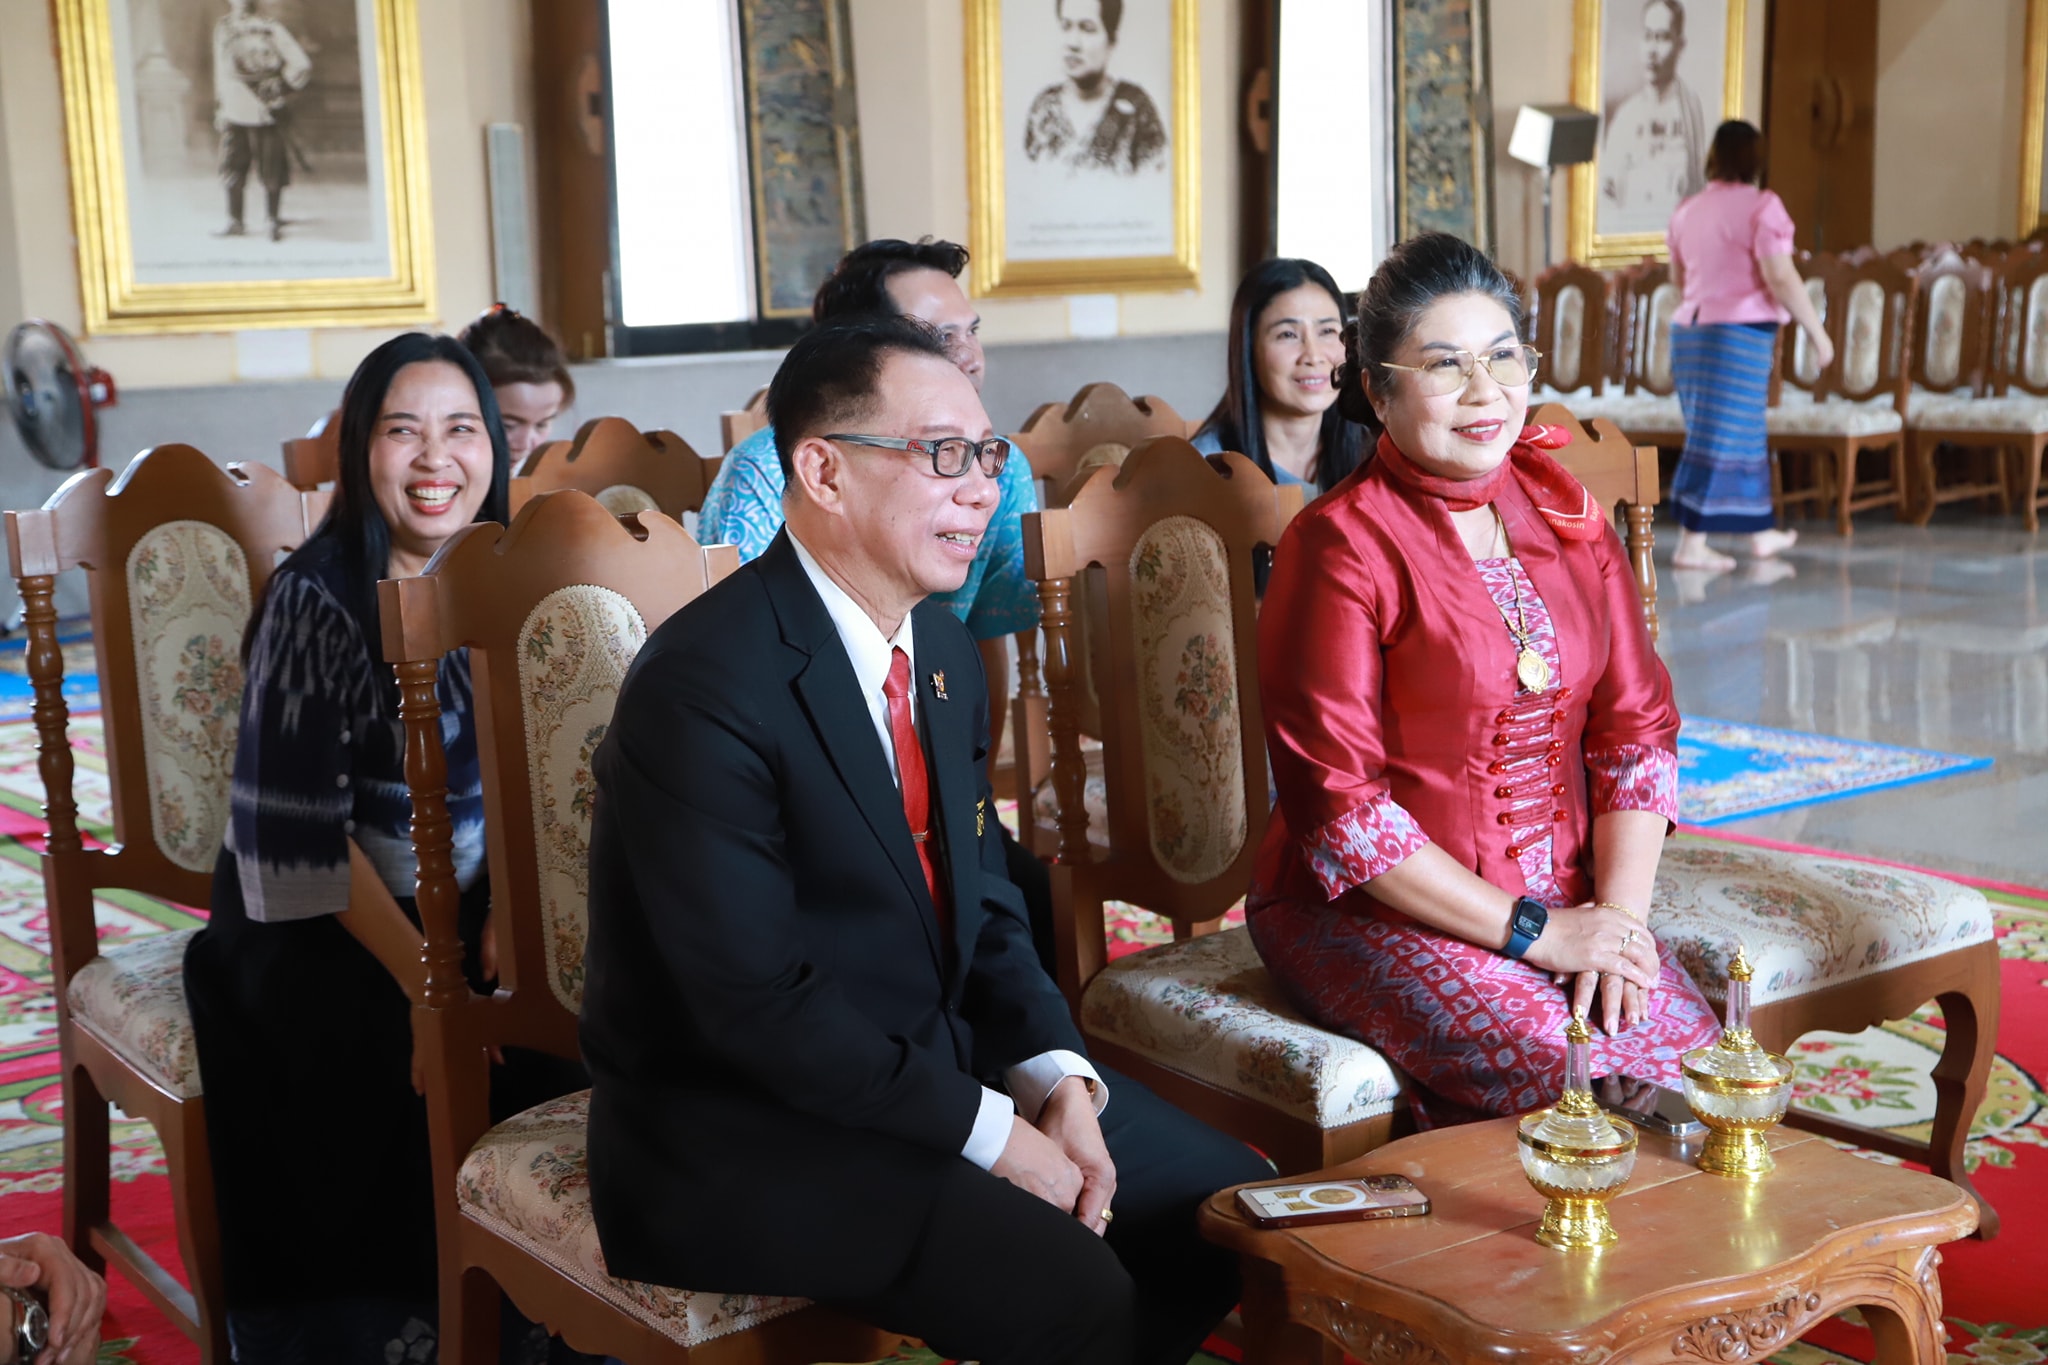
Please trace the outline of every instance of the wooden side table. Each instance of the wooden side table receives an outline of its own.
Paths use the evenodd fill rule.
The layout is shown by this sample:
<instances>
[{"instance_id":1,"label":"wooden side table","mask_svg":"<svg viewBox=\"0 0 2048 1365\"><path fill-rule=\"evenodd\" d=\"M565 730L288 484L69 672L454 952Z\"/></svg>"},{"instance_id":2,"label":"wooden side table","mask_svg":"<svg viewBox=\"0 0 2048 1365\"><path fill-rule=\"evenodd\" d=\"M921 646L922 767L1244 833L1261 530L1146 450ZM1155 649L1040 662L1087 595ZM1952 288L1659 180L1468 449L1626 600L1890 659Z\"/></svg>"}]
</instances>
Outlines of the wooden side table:
<instances>
[{"instance_id":1,"label":"wooden side table","mask_svg":"<svg viewBox=\"0 0 2048 1365\"><path fill-rule=\"evenodd\" d=\"M1340 1349L1368 1365L1451 1365L1455 1362L1683 1362L1734 1365L1767 1357L1844 1307L1859 1306L1876 1339L1879 1365L1944 1362L1938 1245L1969 1235L1976 1225L1975 1203L1948 1181L1852 1156L1802 1132L1780 1130L1772 1135L1777 1171L1754 1183L1706 1175L1689 1163L1698 1149L1644 1132L1632 1183L1610 1206L1620 1243L1597 1251L1563 1252L1539 1245L1532 1235L1544 1204L1519 1169L1513 1118L1406 1137L1322 1175L1406 1174L1432 1198L1429 1217L1261 1231L1240 1215L1233 1191L1217 1193L1199 1213L1204 1235L1242 1256L1246 1365L1334 1361Z\"/></svg>"}]
</instances>

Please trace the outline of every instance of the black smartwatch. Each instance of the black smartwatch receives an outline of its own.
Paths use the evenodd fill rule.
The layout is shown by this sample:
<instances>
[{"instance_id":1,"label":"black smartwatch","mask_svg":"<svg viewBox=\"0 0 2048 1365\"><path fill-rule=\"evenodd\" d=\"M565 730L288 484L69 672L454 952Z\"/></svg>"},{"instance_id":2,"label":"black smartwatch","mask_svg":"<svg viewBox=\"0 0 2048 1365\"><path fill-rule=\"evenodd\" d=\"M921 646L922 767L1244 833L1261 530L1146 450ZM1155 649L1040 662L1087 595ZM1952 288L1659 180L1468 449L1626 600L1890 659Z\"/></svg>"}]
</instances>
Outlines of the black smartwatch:
<instances>
[{"instance_id":1,"label":"black smartwatch","mask_svg":"<svg viewBox=\"0 0 2048 1365\"><path fill-rule=\"evenodd\" d=\"M1540 902L1525 896L1515 901L1510 922L1510 934L1504 950L1510 958L1521 959L1540 936L1547 925L1549 910Z\"/></svg>"}]
</instances>

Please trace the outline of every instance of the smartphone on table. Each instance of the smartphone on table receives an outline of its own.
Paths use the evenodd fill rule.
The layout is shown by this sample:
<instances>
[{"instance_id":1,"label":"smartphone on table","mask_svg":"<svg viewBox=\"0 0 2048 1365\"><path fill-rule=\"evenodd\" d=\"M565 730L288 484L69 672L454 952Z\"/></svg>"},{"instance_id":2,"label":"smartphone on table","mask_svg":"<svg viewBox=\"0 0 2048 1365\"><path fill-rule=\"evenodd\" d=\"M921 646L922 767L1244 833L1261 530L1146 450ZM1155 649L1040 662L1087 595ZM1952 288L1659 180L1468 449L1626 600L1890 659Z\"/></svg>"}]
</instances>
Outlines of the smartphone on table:
<instances>
[{"instance_id":1,"label":"smartphone on table","mask_svg":"<svg viewBox=\"0 0 2048 1365\"><path fill-rule=\"evenodd\" d=\"M1380 1175L1348 1180L1290 1180L1245 1187L1236 1196L1242 1213L1259 1228L1278 1228L1336 1222L1420 1216L1430 1212L1430 1201L1409 1179L1400 1175Z\"/></svg>"},{"instance_id":2,"label":"smartphone on table","mask_svg":"<svg viewBox=\"0 0 2048 1365\"><path fill-rule=\"evenodd\" d=\"M1707 1126L1696 1116L1682 1093L1653 1083L1626 1076L1610 1075L1593 1080L1591 1088L1596 1102L1608 1112L1650 1131L1682 1139L1704 1134Z\"/></svg>"}]
</instances>

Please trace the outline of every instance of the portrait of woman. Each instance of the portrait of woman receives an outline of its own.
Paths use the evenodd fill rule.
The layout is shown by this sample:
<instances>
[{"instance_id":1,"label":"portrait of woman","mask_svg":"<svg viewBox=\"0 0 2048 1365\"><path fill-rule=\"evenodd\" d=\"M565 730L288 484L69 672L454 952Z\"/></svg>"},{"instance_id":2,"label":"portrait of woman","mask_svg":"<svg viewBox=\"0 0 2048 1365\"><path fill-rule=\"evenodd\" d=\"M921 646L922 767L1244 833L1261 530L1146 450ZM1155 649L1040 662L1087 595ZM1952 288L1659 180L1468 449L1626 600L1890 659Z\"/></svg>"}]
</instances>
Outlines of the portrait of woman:
<instances>
[{"instance_id":1,"label":"portrait of woman","mask_svg":"<svg viewBox=\"0 0 2048 1365\"><path fill-rule=\"evenodd\" d=\"M1054 0L1064 78L1042 90L1032 102L1024 133L1024 152L1030 161L1064 165L1077 170L1104 170L1126 175L1166 169L1168 140L1165 126L1150 96L1136 83L1116 77L1110 69L1123 19L1124 0Z\"/></svg>"}]
</instances>

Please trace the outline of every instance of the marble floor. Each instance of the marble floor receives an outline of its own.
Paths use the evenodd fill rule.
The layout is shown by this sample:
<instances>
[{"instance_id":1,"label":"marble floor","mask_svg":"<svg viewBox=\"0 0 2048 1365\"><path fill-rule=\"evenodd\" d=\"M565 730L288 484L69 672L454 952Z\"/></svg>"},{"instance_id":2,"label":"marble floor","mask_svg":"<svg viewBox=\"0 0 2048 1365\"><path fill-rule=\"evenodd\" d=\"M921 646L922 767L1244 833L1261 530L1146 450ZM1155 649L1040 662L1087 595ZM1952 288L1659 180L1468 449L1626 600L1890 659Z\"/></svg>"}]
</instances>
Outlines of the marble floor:
<instances>
[{"instance_id":1,"label":"marble floor","mask_svg":"<svg viewBox=\"0 0 2048 1365\"><path fill-rule=\"evenodd\" d=\"M1988 769L1741 820L1717 828L2037 887L2048 887L2048 534L2030 537L2014 518L1989 517L1966 507L1949 510L1927 529L1896 525L1880 513L1859 517L1855 537L1845 541L1819 522L1801 523L1802 540L1778 565L1752 563L1716 576L1672 569L1668 558L1676 527L1658 525L1661 646L1685 714L1994 758Z\"/></svg>"}]
</instances>

